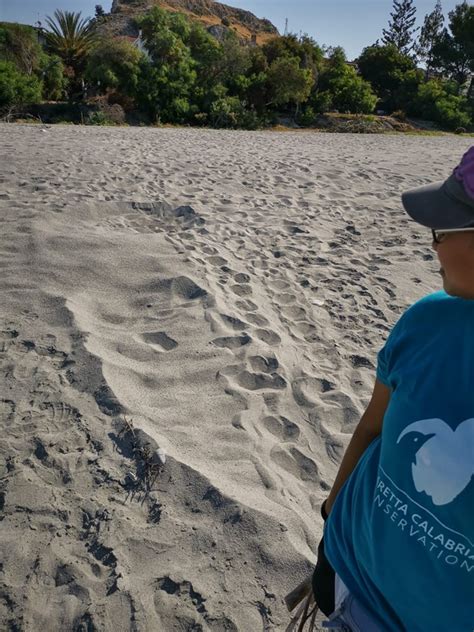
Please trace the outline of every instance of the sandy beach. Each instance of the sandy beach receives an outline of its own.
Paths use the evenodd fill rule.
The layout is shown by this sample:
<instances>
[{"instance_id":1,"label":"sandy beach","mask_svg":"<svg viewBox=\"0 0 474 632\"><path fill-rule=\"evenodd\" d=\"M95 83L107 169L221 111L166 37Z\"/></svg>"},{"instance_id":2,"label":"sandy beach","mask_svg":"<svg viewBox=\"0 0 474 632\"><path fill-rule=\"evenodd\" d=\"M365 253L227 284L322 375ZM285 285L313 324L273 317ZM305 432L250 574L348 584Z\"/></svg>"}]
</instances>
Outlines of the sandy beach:
<instances>
[{"instance_id":1,"label":"sandy beach","mask_svg":"<svg viewBox=\"0 0 474 632\"><path fill-rule=\"evenodd\" d=\"M0 628L13 631L282 632L290 620L282 598L311 570L322 529L319 509L333 482L342 454L372 392L377 354L395 321L408 305L441 286L430 234L402 212L400 192L447 176L473 139L453 136L354 135L301 132L241 132L189 129L114 128L1 124L0 129L0 419L2 436L0 466L1 566Z\"/></svg>"}]
</instances>

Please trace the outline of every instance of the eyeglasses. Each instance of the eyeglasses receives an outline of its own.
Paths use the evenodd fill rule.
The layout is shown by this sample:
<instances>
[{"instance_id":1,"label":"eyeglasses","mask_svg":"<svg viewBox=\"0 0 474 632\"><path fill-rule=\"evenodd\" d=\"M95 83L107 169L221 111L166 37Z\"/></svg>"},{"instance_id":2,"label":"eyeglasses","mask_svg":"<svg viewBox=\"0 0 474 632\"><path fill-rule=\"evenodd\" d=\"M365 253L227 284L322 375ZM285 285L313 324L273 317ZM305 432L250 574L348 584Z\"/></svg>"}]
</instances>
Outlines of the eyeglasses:
<instances>
[{"instance_id":1,"label":"eyeglasses","mask_svg":"<svg viewBox=\"0 0 474 632\"><path fill-rule=\"evenodd\" d=\"M432 229L433 241L438 244L443 242L445 238L449 233L466 232L474 232L474 227L468 227L470 228L447 229Z\"/></svg>"}]
</instances>

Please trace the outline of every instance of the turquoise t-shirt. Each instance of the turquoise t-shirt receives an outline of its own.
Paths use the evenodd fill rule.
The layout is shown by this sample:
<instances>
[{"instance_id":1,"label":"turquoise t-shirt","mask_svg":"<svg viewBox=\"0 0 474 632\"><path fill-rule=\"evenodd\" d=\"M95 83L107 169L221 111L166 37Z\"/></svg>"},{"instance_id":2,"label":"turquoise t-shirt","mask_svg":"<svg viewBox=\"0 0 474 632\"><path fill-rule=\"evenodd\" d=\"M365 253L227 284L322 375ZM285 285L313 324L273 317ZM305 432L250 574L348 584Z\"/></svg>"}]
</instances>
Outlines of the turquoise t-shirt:
<instances>
[{"instance_id":1,"label":"turquoise t-shirt","mask_svg":"<svg viewBox=\"0 0 474 632\"><path fill-rule=\"evenodd\" d=\"M392 389L391 398L384 418L382 435L372 442L338 495L325 528L325 550L330 563L349 589L385 631L390 632L474 632L474 300L452 297L442 291L423 298L406 311L395 326L378 357L377 379Z\"/></svg>"}]
</instances>

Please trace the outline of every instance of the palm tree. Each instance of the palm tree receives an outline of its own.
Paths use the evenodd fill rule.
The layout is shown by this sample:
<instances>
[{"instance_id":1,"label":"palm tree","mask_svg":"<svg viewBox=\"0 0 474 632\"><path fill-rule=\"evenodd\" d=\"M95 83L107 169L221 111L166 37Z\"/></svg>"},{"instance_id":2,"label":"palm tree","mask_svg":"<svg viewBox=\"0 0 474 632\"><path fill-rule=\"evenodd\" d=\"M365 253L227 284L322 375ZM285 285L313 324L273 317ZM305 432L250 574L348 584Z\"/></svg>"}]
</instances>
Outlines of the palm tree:
<instances>
[{"instance_id":1,"label":"palm tree","mask_svg":"<svg viewBox=\"0 0 474 632\"><path fill-rule=\"evenodd\" d=\"M71 78L71 87L73 92L80 86L87 56L95 41L96 36L93 28L94 22L88 18L81 18L81 14L67 11L55 10L54 19L48 16L45 20L50 30L45 33L48 48L62 59Z\"/></svg>"}]
</instances>

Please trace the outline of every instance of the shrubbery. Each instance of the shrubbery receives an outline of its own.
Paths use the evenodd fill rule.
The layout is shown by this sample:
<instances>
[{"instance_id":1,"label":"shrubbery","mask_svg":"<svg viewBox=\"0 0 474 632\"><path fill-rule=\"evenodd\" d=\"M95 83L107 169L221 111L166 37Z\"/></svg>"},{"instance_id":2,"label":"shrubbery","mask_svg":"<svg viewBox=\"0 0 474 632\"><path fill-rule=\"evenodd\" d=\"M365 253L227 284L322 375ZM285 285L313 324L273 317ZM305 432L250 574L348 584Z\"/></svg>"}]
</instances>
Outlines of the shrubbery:
<instances>
[{"instance_id":1,"label":"shrubbery","mask_svg":"<svg viewBox=\"0 0 474 632\"><path fill-rule=\"evenodd\" d=\"M406 109L412 101L417 92L418 87L423 80L423 72L417 69L413 58L400 52L392 43L388 45L376 45L365 48L357 62L362 77L368 81L379 98L379 107L387 112Z\"/></svg>"},{"instance_id":2,"label":"shrubbery","mask_svg":"<svg viewBox=\"0 0 474 632\"><path fill-rule=\"evenodd\" d=\"M97 37L96 30L106 19L100 10L93 21L84 20L78 13L56 11L53 19L48 19L47 45L44 49L39 45L36 31L30 27L0 23L0 105L21 105L36 101L69 99L69 104L87 101L93 113L99 99L117 111L106 112L104 106L86 119L97 124L130 122L167 123L255 129L283 119L294 120L303 126L314 125L321 113L334 112L366 115L381 109L386 113L397 112L398 117L414 116L429 119L448 129L473 128L473 108L466 96L466 78L474 69L474 8L463 2L450 13L449 29L441 27L439 11L427 16L419 46L413 39L413 5L403 15L393 12L389 30L384 32L384 44L377 43L364 49L358 60L349 64L341 47L324 50L310 37L291 34L270 39L261 47L243 46L232 28L218 41L202 26L183 15L154 7L137 21L136 27L142 29L147 55L125 39ZM416 50L427 61L431 75L418 68L415 59ZM435 72L443 73L443 80L432 77Z\"/></svg>"},{"instance_id":3,"label":"shrubbery","mask_svg":"<svg viewBox=\"0 0 474 632\"><path fill-rule=\"evenodd\" d=\"M16 106L20 107L30 104L39 102L42 97L42 87L38 78L34 75L28 75L19 71L13 62L0 61L0 109L12 108Z\"/></svg>"},{"instance_id":4,"label":"shrubbery","mask_svg":"<svg viewBox=\"0 0 474 632\"><path fill-rule=\"evenodd\" d=\"M132 97L136 94L141 68L142 53L126 40L110 38L100 41L93 47L89 55L85 75L86 80L97 89L102 92L113 91Z\"/></svg>"},{"instance_id":5,"label":"shrubbery","mask_svg":"<svg viewBox=\"0 0 474 632\"><path fill-rule=\"evenodd\" d=\"M1 99L3 106L15 106L19 107L46 99L62 99L67 82L64 72L64 66L59 57L47 54L40 45L35 30L31 27L16 24L0 23L0 80L2 95Z\"/></svg>"},{"instance_id":6,"label":"shrubbery","mask_svg":"<svg viewBox=\"0 0 474 632\"><path fill-rule=\"evenodd\" d=\"M421 118L434 121L447 128L453 131L460 127L467 128L472 124L472 109L469 113L469 105L466 97L456 94L457 88L455 85L437 80L431 80L419 86L418 92L411 107L413 113Z\"/></svg>"},{"instance_id":7,"label":"shrubbery","mask_svg":"<svg viewBox=\"0 0 474 632\"><path fill-rule=\"evenodd\" d=\"M323 64L316 91L310 103L315 110L322 113L329 110L336 110L340 112L360 113L364 114L373 112L377 101L377 97L372 90L371 85L360 76L352 66L348 65L344 52L341 48L336 48L331 53L328 60Z\"/></svg>"}]
</instances>

